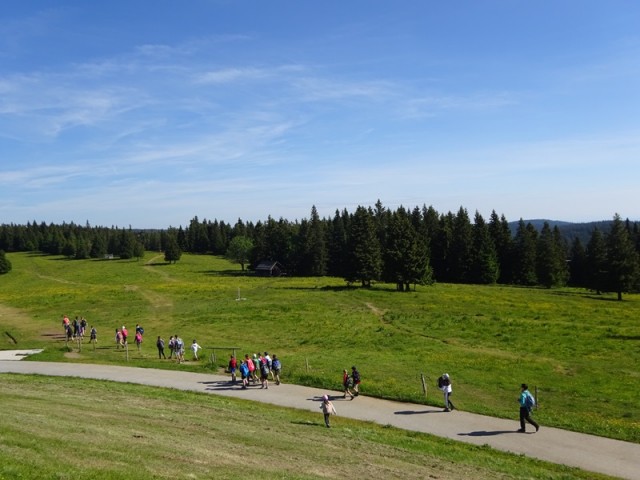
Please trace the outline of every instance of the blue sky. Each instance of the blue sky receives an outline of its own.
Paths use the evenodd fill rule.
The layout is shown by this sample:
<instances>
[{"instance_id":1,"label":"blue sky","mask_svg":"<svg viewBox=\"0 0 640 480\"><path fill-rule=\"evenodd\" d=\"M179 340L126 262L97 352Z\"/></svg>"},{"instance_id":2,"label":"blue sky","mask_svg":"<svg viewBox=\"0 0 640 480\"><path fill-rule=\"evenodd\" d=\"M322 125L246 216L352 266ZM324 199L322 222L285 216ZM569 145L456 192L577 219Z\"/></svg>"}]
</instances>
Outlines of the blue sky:
<instances>
[{"instance_id":1,"label":"blue sky","mask_svg":"<svg viewBox=\"0 0 640 480\"><path fill-rule=\"evenodd\" d=\"M324 0L320 2L266 0L112 1L108 2L7 0L0 11L0 223L49 222L151 228L185 225L194 217L228 222L308 218L314 204L321 217L332 217L336 209L354 211L358 205L373 206L378 199L388 208L431 205L441 213L467 208L472 219L476 209L487 219L493 209L510 220L542 218L571 221L610 220L614 214L640 221L640 3L629 1L437 1Z\"/></svg>"}]
</instances>

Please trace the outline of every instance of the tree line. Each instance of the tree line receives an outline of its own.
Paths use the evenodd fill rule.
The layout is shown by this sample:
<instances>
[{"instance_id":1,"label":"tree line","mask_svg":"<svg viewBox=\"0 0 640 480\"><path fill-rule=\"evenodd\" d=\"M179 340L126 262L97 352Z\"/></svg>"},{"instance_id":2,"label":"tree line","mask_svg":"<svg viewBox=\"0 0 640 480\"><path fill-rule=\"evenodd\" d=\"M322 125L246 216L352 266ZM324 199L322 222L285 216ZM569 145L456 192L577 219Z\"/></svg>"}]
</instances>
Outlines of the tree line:
<instances>
[{"instance_id":1,"label":"tree line","mask_svg":"<svg viewBox=\"0 0 640 480\"><path fill-rule=\"evenodd\" d=\"M36 251L78 259L99 258L112 255L125 259L141 258L146 250L164 252L166 262L178 261L182 252L202 254L225 255L242 266L252 268L264 260L278 261L290 276L337 276L349 283L366 287L377 281L393 283L400 292L432 282L560 287L567 285L586 288L599 292L616 292L621 300L623 292L640 292L640 233L638 223L623 220L616 213L608 231L594 228L586 245L577 237L568 242L558 226L551 227L547 222L539 229L521 219L513 233L506 218L493 211L487 222L476 210L473 220L463 206L455 213L439 213L432 207L398 208L392 211L378 202L372 207L358 206L354 212L336 210L332 218L320 218L314 205L308 219L292 221L272 218L254 223L240 220L232 225L223 221L193 218L186 227L170 227L165 230L136 230L129 228L80 226L72 223L59 225L32 222L25 225L0 225L0 251Z\"/></svg>"}]
</instances>

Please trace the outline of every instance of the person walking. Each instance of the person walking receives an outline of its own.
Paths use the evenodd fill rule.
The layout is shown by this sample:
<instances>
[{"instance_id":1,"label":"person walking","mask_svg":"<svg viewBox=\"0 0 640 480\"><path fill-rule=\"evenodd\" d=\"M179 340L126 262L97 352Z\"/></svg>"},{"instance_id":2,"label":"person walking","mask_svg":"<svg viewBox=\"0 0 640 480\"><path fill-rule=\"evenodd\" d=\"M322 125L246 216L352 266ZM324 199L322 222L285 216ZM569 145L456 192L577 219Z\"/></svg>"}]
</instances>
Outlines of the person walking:
<instances>
[{"instance_id":1,"label":"person walking","mask_svg":"<svg viewBox=\"0 0 640 480\"><path fill-rule=\"evenodd\" d=\"M90 335L90 343L95 345L96 343L97 345L97 331L95 327L93 326L91 326Z\"/></svg>"},{"instance_id":2,"label":"person walking","mask_svg":"<svg viewBox=\"0 0 640 480\"><path fill-rule=\"evenodd\" d=\"M231 375L232 383L236 383L237 379L236 375L236 371L238 366L236 357L232 354L229 361L228 366L229 371Z\"/></svg>"},{"instance_id":3,"label":"person walking","mask_svg":"<svg viewBox=\"0 0 640 480\"><path fill-rule=\"evenodd\" d=\"M444 398L445 412L449 412L455 409L453 404L450 399L450 397L452 394L452 386L449 374L445 372L438 380L438 385L439 389L443 392Z\"/></svg>"},{"instance_id":4,"label":"person walking","mask_svg":"<svg viewBox=\"0 0 640 480\"><path fill-rule=\"evenodd\" d=\"M158 335L156 344L158 351L159 359L163 359L162 358L166 359L166 356L164 351L165 347L165 343L161 336L159 336Z\"/></svg>"},{"instance_id":5,"label":"person walking","mask_svg":"<svg viewBox=\"0 0 640 480\"><path fill-rule=\"evenodd\" d=\"M268 352L265 351L264 353L264 357L263 357L266 361L270 371L271 378L275 381L275 376L273 370L273 361Z\"/></svg>"},{"instance_id":6,"label":"person walking","mask_svg":"<svg viewBox=\"0 0 640 480\"><path fill-rule=\"evenodd\" d=\"M260 366L260 372L261 388L269 389L268 388L268 379L270 371L270 368L266 359L266 358L262 357L259 364Z\"/></svg>"},{"instance_id":7,"label":"person walking","mask_svg":"<svg viewBox=\"0 0 640 480\"><path fill-rule=\"evenodd\" d=\"M280 374L282 366L280 359L274 354L272 361L272 373L273 373L276 385L280 385Z\"/></svg>"},{"instance_id":8,"label":"person walking","mask_svg":"<svg viewBox=\"0 0 640 480\"><path fill-rule=\"evenodd\" d=\"M330 415L334 415L337 414L336 410L333 404L329 399L328 395L324 395L322 403L320 407L322 409L324 417L324 421L327 428L330 428Z\"/></svg>"},{"instance_id":9,"label":"person walking","mask_svg":"<svg viewBox=\"0 0 640 480\"><path fill-rule=\"evenodd\" d=\"M135 343L138 351L140 352L141 350L141 345L143 341L143 338L141 333L140 332L136 332L134 338Z\"/></svg>"},{"instance_id":10,"label":"person walking","mask_svg":"<svg viewBox=\"0 0 640 480\"><path fill-rule=\"evenodd\" d=\"M353 383L354 396L358 396L360 392L359 391L361 380L360 374L356 367L357 366L352 366L352 372L351 376Z\"/></svg>"},{"instance_id":11,"label":"person walking","mask_svg":"<svg viewBox=\"0 0 640 480\"><path fill-rule=\"evenodd\" d=\"M247 389L250 374L248 365L248 361L246 359L241 362L241 364L239 368L241 375L242 385L242 389Z\"/></svg>"},{"instance_id":12,"label":"person walking","mask_svg":"<svg viewBox=\"0 0 640 480\"><path fill-rule=\"evenodd\" d=\"M518 400L520 405L519 417L520 423L520 429L517 431L520 433L526 433L525 422L527 422L534 426L536 433L540 427L538 423L531 418L531 411L535 404L535 399L531 394L528 389L528 385L523 383L521 386L521 393Z\"/></svg>"},{"instance_id":13,"label":"person walking","mask_svg":"<svg viewBox=\"0 0 640 480\"><path fill-rule=\"evenodd\" d=\"M173 335L171 335L168 343L168 347L170 352L168 359L172 359L173 356L175 351L175 339Z\"/></svg>"},{"instance_id":14,"label":"person walking","mask_svg":"<svg viewBox=\"0 0 640 480\"><path fill-rule=\"evenodd\" d=\"M348 394L352 400L354 397L353 393L351 392L352 380L346 369L343 369L343 375L342 382L344 390L344 394L343 398L345 399Z\"/></svg>"},{"instance_id":15,"label":"person walking","mask_svg":"<svg viewBox=\"0 0 640 480\"><path fill-rule=\"evenodd\" d=\"M178 363L180 364L184 362L184 343L181 337L180 337L176 334L174 337L174 350L176 357Z\"/></svg>"},{"instance_id":16,"label":"person walking","mask_svg":"<svg viewBox=\"0 0 640 480\"><path fill-rule=\"evenodd\" d=\"M198 361L199 359L198 355L198 351L202 349L202 347L197 343L196 339L194 339L191 345L192 355L193 353L193 359L194 361Z\"/></svg>"}]
</instances>

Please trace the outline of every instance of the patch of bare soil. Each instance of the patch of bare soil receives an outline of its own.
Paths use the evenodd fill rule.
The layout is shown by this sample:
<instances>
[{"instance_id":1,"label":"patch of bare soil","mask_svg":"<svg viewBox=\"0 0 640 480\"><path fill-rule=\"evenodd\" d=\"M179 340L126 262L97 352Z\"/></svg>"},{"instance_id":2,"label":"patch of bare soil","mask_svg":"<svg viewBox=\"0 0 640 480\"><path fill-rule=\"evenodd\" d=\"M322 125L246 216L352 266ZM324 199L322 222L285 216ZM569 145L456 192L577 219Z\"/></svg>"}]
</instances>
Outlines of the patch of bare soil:
<instances>
[{"instance_id":1,"label":"patch of bare soil","mask_svg":"<svg viewBox=\"0 0 640 480\"><path fill-rule=\"evenodd\" d=\"M371 303L367 302L365 305L377 316L379 317L383 317L386 311L381 309L380 309Z\"/></svg>"}]
</instances>

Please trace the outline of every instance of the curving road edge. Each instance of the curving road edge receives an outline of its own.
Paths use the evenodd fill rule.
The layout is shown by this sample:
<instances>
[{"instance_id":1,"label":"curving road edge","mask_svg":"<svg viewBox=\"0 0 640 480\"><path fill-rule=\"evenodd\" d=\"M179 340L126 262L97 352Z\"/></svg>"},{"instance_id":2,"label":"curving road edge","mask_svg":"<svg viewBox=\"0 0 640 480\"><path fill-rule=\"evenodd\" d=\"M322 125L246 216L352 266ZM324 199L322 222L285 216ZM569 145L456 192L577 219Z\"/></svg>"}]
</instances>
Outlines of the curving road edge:
<instances>
[{"instance_id":1,"label":"curving road edge","mask_svg":"<svg viewBox=\"0 0 640 480\"><path fill-rule=\"evenodd\" d=\"M533 433L533 427L528 434L518 434L517 408L514 408L514 420L507 420L458 411L447 413L438 408L422 405L396 402L363 396L351 400L343 400L342 393L289 384L271 385L266 391L255 386L243 391L238 385L233 385L227 376L165 370L105 365L20 361L7 360L7 355L0 355L0 373L36 374L54 376L64 376L115 381L178 389L247 399L282 406L318 412L318 402L324 393L332 396L339 416L347 417L429 434L478 445L488 445L496 449L630 480L640 480L640 444L632 443L542 426L538 433Z\"/></svg>"}]
</instances>

